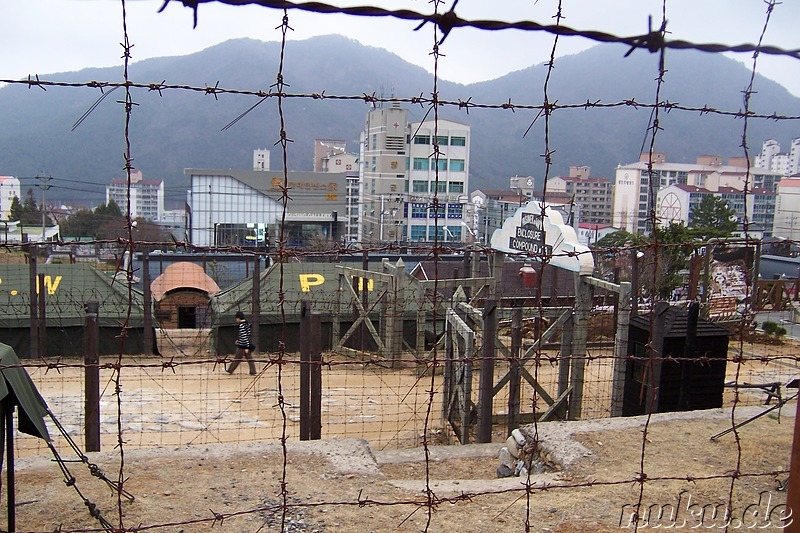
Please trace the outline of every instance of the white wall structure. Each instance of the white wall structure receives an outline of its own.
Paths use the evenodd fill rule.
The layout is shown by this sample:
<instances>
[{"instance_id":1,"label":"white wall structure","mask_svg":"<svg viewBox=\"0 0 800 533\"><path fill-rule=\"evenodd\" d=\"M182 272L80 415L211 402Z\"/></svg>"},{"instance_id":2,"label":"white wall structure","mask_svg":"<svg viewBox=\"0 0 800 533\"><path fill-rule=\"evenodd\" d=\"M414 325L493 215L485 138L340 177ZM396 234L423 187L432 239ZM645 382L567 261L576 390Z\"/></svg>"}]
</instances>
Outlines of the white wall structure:
<instances>
[{"instance_id":1,"label":"white wall structure","mask_svg":"<svg viewBox=\"0 0 800 533\"><path fill-rule=\"evenodd\" d=\"M21 201L20 183L18 178L11 176L0 176L0 219L7 221L8 219L9 221L11 205L14 197L17 197Z\"/></svg>"},{"instance_id":2,"label":"white wall structure","mask_svg":"<svg viewBox=\"0 0 800 533\"><path fill-rule=\"evenodd\" d=\"M270 151L267 149L255 149L253 153L253 171L270 171Z\"/></svg>"},{"instance_id":3,"label":"white wall structure","mask_svg":"<svg viewBox=\"0 0 800 533\"><path fill-rule=\"evenodd\" d=\"M516 254L523 253L540 262L545 259L551 265L584 275L592 275L594 268L594 260L590 249L579 242L575 229L565 224L561 214L546 204L538 201L531 201L517 209L513 216L505 220L502 227L494 232L491 238L491 249Z\"/></svg>"},{"instance_id":4,"label":"white wall structure","mask_svg":"<svg viewBox=\"0 0 800 533\"><path fill-rule=\"evenodd\" d=\"M775 213L775 218L773 236L780 237L795 241L800 240L800 178L785 178L779 182Z\"/></svg>"}]
</instances>

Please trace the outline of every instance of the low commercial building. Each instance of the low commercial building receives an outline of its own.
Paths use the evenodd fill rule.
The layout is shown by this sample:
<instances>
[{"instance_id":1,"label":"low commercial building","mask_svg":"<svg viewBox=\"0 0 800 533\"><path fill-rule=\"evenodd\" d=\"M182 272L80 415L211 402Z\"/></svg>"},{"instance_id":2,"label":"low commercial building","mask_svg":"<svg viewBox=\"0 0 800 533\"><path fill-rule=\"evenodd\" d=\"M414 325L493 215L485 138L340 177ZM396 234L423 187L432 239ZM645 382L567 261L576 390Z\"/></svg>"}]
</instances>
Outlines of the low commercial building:
<instances>
[{"instance_id":1,"label":"low commercial building","mask_svg":"<svg viewBox=\"0 0 800 533\"><path fill-rule=\"evenodd\" d=\"M265 250L282 237L288 246L323 249L344 240L344 223L339 221L339 214L344 213L347 199L347 174L341 173L290 172L285 177L283 171L191 169L184 170L191 182L187 200L189 208L189 233L192 244L197 246L240 247ZM284 210L283 201L284 188L289 197Z\"/></svg>"}]
</instances>

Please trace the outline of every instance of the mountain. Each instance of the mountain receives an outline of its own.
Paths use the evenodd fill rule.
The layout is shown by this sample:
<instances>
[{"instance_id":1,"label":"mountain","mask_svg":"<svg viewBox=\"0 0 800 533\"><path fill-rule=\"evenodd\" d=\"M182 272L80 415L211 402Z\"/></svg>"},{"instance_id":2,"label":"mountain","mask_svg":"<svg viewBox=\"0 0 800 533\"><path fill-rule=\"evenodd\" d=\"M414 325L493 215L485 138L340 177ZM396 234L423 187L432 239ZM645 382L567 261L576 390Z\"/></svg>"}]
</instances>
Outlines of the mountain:
<instances>
[{"instance_id":1,"label":"mountain","mask_svg":"<svg viewBox=\"0 0 800 533\"><path fill-rule=\"evenodd\" d=\"M291 170L311 170L314 138L345 139L351 152L358 152L358 139L369 107L362 95L411 97L432 94L432 75L383 49L365 46L344 37L334 35L289 42L285 51L283 75L287 94L325 94L326 98L284 98L279 113L277 97L267 98L229 129L222 128L260 101L259 95L209 94L205 91L131 89L133 105L129 131L134 168L142 169L145 179L163 178L174 199L180 199L187 184L183 168L250 168L253 148L270 148L272 169L284 167L278 140L282 115L288 140L287 166ZM73 132L71 127L101 97L100 89L84 87L33 87L9 85L0 89L0 175L33 176L42 172L54 176L52 197L86 197L89 190L102 192L100 185L124 174L124 90L118 89L109 94ZM629 106L594 108L557 109L550 118L548 137L553 164L549 175L565 175L570 165L591 165L592 175L612 177L615 166L638 160L640 149L649 147L649 108ZM440 107L439 116L472 125L471 187L507 188L510 175L532 175L541 180L544 173L544 118L535 121L536 110ZM157 58L131 63L128 78L138 83L224 88L239 91L267 91L275 83L280 57L280 43L237 38L188 56ZM658 56L639 49L625 58L627 47L600 45L581 53L557 59L548 87L549 101L563 105L590 102L655 101ZM725 56L691 51L668 51L661 101L731 111L743 109L742 92L751 77L748 68ZM666 152L668 162L692 162L701 154L742 156L743 119L675 110L661 113L655 150ZM439 80L438 88L441 99L485 104L541 104L547 68L539 64L490 81L466 85ZM750 110L764 114L800 116L800 100L774 82L757 75ZM785 145L800 133L791 121L750 119L747 130L751 157L759 152L763 140L773 137ZM44 80L71 83L123 81L120 67L39 76ZM421 120L428 110L418 105L409 105L411 120Z\"/></svg>"}]
</instances>

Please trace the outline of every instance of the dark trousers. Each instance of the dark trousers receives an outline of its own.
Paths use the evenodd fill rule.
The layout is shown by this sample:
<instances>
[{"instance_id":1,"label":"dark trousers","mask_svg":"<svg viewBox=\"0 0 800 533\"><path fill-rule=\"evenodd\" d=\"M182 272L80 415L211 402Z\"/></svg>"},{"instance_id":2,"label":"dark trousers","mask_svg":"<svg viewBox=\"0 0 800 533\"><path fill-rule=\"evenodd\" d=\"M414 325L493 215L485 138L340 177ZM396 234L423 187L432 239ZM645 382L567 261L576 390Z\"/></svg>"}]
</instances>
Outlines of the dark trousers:
<instances>
[{"instance_id":1,"label":"dark trousers","mask_svg":"<svg viewBox=\"0 0 800 533\"><path fill-rule=\"evenodd\" d=\"M230 375L234 372L244 357L246 358L249 366L249 371L251 375L256 375L256 366L253 359L252 354L249 350L247 351L243 348L237 347L234 358L227 370Z\"/></svg>"}]
</instances>

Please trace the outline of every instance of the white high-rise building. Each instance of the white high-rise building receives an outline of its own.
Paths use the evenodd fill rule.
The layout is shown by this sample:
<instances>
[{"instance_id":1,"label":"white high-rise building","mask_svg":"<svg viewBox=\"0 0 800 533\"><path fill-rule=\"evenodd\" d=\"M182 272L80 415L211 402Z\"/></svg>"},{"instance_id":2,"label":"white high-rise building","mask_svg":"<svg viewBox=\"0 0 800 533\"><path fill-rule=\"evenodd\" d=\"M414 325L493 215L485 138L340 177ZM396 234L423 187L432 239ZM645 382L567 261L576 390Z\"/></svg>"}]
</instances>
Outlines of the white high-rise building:
<instances>
[{"instance_id":1,"label":"white high-rise building","mask_svg":"<svg viewBox=\"0 0 800 533\"><path fill-rule=\"evenodd\" d=\"M164 213L164 185L162 180L143 180L141 170L131 170L130 177L130 213L132 219L141 218L151 221L159 221ZM124 215L128 209L128 189L127 180L123 178L111 179L110 184L106 186L106 203L113 199Z\"/></svg>"},{"instance_id":2,"label":"white high-rise building","mask_svg":"<svg viewBox=\"0 0 800 533\"><path fill-rule=\"evenodd\" d=\"M789 152L781 152L780 145L775 139L769 139L763 142L761 153L755 157L755 166L767 169L779 173L785 177L791 176L800 172L800 138L794 138L791 143L791 147Z\"/></svg>"},{"instance_id":3,"label":"white high-rise building","mask_svg":"<svg viewBox=\"0 0 800 533\"><path fill-rule=\"evenodd\" d=\"M361 180L361 229L359 238L360 242L430 242L436 240L443 242L466 242L468 233L466 216L468 202L469 170L470 126L449 120L409 122L407 110L395 103L390 106L378 108L368 113L362 143L360 162Z\"/></svg>"},{"instance_id":4,"label":"white high-rise building","mask_svg":"<svg viewBox=\"0 0 800 533\"><path fill-rule=\"evenodd\" d=\"M18 178L11 176L0 176L0 217L2 220L9 221L11 205L14 197L19 198L22 202L20 190L20 182Z\"/></svg>"},{"instance_id":5,"label":"white high-rise building","mask_svg":"<svg viewBox=\"0 0 800 533\"><path fill-rule=\"evenodd\" d=\"M270 171L270 151L267 149L255 149L253 152L253 171Z\"/></svg>"}]
</instances>

